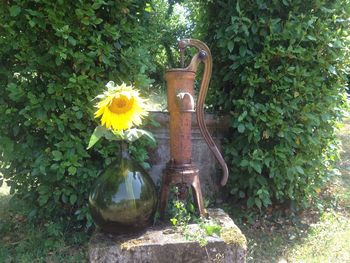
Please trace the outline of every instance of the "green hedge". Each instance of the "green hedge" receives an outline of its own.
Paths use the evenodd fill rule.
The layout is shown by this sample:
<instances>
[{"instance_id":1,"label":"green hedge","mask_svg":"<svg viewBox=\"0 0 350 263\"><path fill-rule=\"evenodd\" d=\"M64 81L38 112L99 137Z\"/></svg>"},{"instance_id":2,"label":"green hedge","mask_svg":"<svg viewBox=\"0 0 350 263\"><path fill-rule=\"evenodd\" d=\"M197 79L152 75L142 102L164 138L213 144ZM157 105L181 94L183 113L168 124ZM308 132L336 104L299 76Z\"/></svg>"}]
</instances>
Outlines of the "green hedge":
<instances>
[{"instance_id":1,"label":"green hedge","mask_svg":"<svg viewBox=\"0 0 350 263\"><path fill-rule=\"evenodd\" d=\"M214 61L213 81L210 89L212 102L217 110L230 114L232 130L225 147L225 155L231 169L229 188L232 195L247 200L248 206L266 207L275 201L291 200L296 204L307 205L333 173L333 165L337 155L336 124L341 117L345 101L344 95L349 54L348 32L350 8L349 1L341 0L332 1L300 0L293 1L289 0L277 1L258 0L244 1L230 0L228 1L210 1L206 8L207 16L202 17L201 25L207 25L207 42L211 45Z\"/></svg>"},{"instance_id":2,"label":"green hedge","mask_svg":"<svg viewBox=\"0 0 350 263\"><path fill-rule=\"evenodd\" d=\"M88 191L98 174L116 155L117 147L104 142L99 144L97 149L86 151L88 139L96 124L92 117L93 105L92 98L101 91L108 80L133 82L139 88L147 87L153 82L148 76L159 81L165 64L172 61L174 35L192 31L187 25L176 23L176 16L170 16L171 8L161 0L83 1L15 0L0 3L0 159L1 170L11 188L19 197L27 200L31 207L31 217L62 218L67 221L85 219L88 214L86 204ZM289 199L306 204L329 177L337 152L335 125L341 116L345 100L343 96L348 53L347 38L349 4L346 0L326 1L266 1L262 0L240 1L230 0L186 3L200 20L190 26L196 25L200 36L206 36L214 57L214 73L210 90L211 100L216 110L231 113L232 133L226 144L225 150L231 171L229 189L234 196L247 199L249 206L266 206L275 200L281 201ZM137 151L143 156L145 151Z\"/></svg>"},{"instance_id":3,"label":"green hedge","mask_svg":"<svg viewBox=\"0 0 350 263\"><path fill-rule=\"evenodd\" d=\"M151 21L151 8L147 0L102 1L30 0L16 0L14 1L2 1L0 8L1 25L0 48L0 157L1 171L13 191L31 206L30 215L36 217L64 218L65 221L86 219L87 214L87 195L100 170L116 156L117 147L106 143L95 150L86 151L89 137L96 124L93 118L93 98L102 91L107 81L112 80L118 83L122 81L133 83L139 88L148 87L151 82L147 75L155 70L152 55L155 48L150 36L155 23Z\"/></svg>"}]
</instances>

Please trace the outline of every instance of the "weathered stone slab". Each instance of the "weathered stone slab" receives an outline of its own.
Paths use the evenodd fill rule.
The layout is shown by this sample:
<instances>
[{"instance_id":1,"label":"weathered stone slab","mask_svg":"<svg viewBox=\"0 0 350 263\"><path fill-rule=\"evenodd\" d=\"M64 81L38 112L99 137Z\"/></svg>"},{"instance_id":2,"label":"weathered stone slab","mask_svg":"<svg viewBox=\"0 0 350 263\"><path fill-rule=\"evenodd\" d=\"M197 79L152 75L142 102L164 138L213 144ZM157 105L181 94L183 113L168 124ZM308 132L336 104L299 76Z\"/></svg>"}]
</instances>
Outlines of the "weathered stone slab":
<instances>
[{"instance_id":1,"label":"weathered stone slab","mask_svg":"<svg viewBox=\"0 0 350 263\"><path fill-rule=\"evenodd\" d=\"M189 241L182 235L176 232L169 226L152 227L143 233L136 235L125 235L115 236L98 232L93 235L90 241L89 250L90 263L112 263L116 262L129 263L178 263L182 262L186 263L219 262L226 263L230 262L238 263L245 262L246 252L246 239L239 229L234 223L230 217L220 209L208 209L210 217L221 224L222 228L220 237L216 237L210 236L206 237L207 242L207 246L200 246L199 241ZM194 224L189 226L191 232L199 229L198 225Z\"/></svg>"}]
</instances>

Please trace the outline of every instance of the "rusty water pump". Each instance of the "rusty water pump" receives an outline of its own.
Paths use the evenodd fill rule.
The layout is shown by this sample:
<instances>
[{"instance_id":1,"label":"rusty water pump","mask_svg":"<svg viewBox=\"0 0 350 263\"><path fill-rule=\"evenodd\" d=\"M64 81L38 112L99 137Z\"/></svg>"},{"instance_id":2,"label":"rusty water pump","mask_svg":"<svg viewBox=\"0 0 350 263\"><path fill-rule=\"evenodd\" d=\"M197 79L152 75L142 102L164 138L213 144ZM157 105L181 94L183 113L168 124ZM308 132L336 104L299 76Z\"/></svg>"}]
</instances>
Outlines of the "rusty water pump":
<instances>
[{"instance_id":1,"label":"rusty water pump","mask_svg":"<svg viewBox=\"0 0 350 263\"><path fill-rule=\"evenodd\" d=\"M221 182L222 187L226 184L228 177L228 168L223 158L208 131L204 119L204 103L212 71L212 59L210 51L206 44L198 40L192 39L184 39L178 42L181 54L182 67L184 67L184 54L186 47L194 47L199 51L192 59L188 67L184 68L176 68L167 70L165 76L167 83L167 95L168 109L170 116L170 160L167 164L163 176L160 197L160 212L163 217L165 212L171 185L172 186L178 185L180 189L180 198L185 199L187 194L186 188L192 187L194 201L201 216L206 216L201 189L199 177L199 169L192 161L192 148L191 131L192 113L196 111L197 120L201 133L212 152L222 167L223 175ZM197 68L202 61L204 64L203 75L201 81L196 106L194 100L194 84Z\"/></svg>"}]
</instances>

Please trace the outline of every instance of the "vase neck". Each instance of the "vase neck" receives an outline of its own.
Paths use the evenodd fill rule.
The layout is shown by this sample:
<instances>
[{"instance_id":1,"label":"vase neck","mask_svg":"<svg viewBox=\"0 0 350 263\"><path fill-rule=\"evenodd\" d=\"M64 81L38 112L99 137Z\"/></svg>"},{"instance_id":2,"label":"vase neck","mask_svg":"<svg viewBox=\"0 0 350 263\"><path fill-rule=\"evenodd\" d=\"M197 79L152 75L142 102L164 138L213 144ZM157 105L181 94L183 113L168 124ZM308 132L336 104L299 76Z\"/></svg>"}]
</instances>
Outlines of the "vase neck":
<instances>
[{"instance_id":1,"label":"vase neck","mask_svg":"<svg viewBox=\"0 0 350 263\"><path fill-rule=\"evenodd\" d=\"M126 158L128 159L130 158L129 151L128 143L127 143L123 141L122 140L120 147L121 152L121 156L122 158Z\"/></svg>"}]
</instances>

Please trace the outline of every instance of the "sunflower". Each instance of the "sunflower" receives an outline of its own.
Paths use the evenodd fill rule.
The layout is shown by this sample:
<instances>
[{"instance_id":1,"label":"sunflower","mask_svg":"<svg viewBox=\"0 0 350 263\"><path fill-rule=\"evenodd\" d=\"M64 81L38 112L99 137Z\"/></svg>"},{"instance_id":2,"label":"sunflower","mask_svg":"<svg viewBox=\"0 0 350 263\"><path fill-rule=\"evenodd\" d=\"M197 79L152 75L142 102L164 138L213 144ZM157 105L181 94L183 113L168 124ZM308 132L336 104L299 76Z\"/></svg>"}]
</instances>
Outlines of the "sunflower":
<instances>
[{"instance_id":1,"label":"sunflower","mask_svg":"<svg viewBox=\"0 0 350 263\"><path fill-rule=\"evenodd\" d=\"M103 94L96 97L101 100L95 105L98 109L94 115L96 119L101 116L101 124L107 128L116 131L120 131L125 130L130 128L134 125L139 126L142 122L142 118L148 114L146 110L145 100L139 96L139 92L131 86L127 86L124 82L120 85L116 85L111 81L106 85L107 89Z\"/></svg>"}]
</instances>

